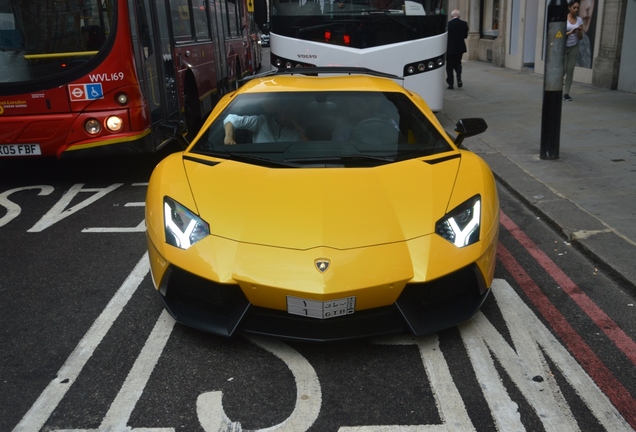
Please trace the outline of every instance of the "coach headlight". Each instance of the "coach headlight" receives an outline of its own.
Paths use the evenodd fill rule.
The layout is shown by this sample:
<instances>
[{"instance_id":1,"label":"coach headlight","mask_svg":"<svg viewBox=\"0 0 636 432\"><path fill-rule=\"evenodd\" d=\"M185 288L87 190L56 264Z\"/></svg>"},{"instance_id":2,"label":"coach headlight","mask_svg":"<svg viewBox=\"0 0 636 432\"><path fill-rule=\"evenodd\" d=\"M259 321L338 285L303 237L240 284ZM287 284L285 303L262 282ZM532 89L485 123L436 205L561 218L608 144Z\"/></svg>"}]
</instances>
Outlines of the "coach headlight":
<instances>
[{"instance_id":1,"label":"coach headlight","mask_svg":"<svg viewBox=\"0 0 636 432\"><path fill-rule=\"evenodd\" d=\"M436 233L459 248L473 244L479 240L480 234L481 200L480 195L476 195L454 209L437 222L435 229Z\"/></svg>"},{"instance_id":2,"label":"coach headlight","mask_svg":"<svg viewBox=\"0 0 636 432\"><path fill-rule=\"evenodd\" d=\"M204 221L188 209L169 197L164 197L164 221L166 242L171 245L185 250L210 234L208 223Z\"/></svg>"}]
</instances>

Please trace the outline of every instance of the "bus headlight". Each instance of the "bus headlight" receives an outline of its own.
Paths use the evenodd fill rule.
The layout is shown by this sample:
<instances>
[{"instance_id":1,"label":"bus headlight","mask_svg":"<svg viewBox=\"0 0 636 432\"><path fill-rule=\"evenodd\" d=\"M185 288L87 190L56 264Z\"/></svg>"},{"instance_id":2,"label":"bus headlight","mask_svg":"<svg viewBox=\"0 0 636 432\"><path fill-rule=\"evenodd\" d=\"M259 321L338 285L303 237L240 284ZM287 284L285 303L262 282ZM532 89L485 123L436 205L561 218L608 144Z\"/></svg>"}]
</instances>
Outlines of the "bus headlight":
<instances>
[{"instance_id":1,"label":"bus headlight","mask_svg":"<svg viewBox=\"0 0 636 432\"><path fill-rule=\"evenodd\" d=\"M123 121L120 117L116 116L109 116L106 120L105 124L108 129L113 132L117 132L121 130L123 125Z\"/></svg>"},{"instance_id":2,"label":"bus headlight","mask_svg":"<svg viewBox=\"0 0 636 432\"><path fill-rule=\"evenodd\" d=\"M95 135L101 132L102 127L99 121L93 118L87 120L84 125L85 129L88 134Z\"/></svg>"},{"instance_id":3,"label":"bus headlight","mask_svg":"<svg viewBox=\"0 0 636 432\"><path fill-rule=\"evenodd\" d=\"M116 102L122 106L127 104L129 100L129 98L127 94L125 93L118 93L115 98Z\"/></svg>"},{"instance_id":4,"label":"bus headlight","mask_svg":"<svg viewBox=\"0 0 636 432\"><path fill-rule=\"evenodd\" d=\"M408 76L416 74L424 73L438 69L443 67L445 63L443 54L442 56L427 59L418 61L413 63L407 64L403 67L403 75Z\"/></svg>"}]
</instances>

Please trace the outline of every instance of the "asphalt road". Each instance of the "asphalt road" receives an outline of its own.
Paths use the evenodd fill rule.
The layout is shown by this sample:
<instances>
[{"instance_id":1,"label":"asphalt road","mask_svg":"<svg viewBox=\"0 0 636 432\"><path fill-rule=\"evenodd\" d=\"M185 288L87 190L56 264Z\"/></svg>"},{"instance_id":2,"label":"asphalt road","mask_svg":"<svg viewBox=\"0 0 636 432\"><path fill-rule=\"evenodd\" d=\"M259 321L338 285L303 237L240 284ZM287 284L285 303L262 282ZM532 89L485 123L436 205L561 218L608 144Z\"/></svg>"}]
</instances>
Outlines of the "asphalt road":
<instances>
[{"instance_id":1,"label":"asphalt road","mask_svg":"<svg viewBox=\"0 0 636 432\"><path fill-rule=\"evenodd\" d=\"M74 162L0 160L0 358L0 431L104 430L205 431L222 430L341 431L464 430L632 430L636 425L636 317L633 296L592 264L546 224L500 187L502 216L498 266L492 295L474 320L455 328L417 339L407 335L339 344L301 344L241 335L232 339L217 338L176 324L163 311L148 275L143 217L146 180L162 154L140 158Z\"/></svg>"}]
</instances>

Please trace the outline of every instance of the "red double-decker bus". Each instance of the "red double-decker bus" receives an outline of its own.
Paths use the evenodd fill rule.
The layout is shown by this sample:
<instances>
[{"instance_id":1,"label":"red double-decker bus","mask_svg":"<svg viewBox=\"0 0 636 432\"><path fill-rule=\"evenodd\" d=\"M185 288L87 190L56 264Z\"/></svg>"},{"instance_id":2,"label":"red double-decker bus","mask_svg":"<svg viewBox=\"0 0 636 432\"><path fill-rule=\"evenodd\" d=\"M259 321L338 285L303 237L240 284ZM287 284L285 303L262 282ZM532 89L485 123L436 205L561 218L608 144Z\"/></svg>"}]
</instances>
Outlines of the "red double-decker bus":
<instances>
[{"instance_id":1,"label":"red double-decker bus","mask_svg":"<svg viewBox=\"0 0 636 432\"><path fill-rule=\"evenodd\" d=\"M246 0L70 0L62 2L54 0L0 0L0 158L18 156L51 156L62 157L154 152L167 143L158 126L163 122L185 122L190 133L197 131L203 117L210 111L220 96L238 85L238 80L255 69L248 26L260 12L252 12L259 1L250 0L250 12Z\"/></svg>"}]
</instances>

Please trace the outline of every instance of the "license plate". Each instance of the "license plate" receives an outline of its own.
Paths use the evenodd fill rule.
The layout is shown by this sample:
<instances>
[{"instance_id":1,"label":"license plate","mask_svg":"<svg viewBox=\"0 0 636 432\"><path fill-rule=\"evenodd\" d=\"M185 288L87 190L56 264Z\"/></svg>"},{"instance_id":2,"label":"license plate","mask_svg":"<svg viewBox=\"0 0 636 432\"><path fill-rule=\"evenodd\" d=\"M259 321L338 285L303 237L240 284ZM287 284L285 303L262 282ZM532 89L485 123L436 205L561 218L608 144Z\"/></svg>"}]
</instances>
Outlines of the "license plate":
<instances>
[{"instance_id":1,"label":"license plate","mask_svg":"<svg viewBox=\"0 0 636 432\"><path fill-rule=\"evenodd\" d=\"M25 156L32 156L41 155L41 150L39 144L10 144L6 145L0 145L0 157Z\"/></svg>"},{"instance_id":2,"label":"license plate","mask_svg":"<svg viewBox=\"0 0 636 432\"><path fill-rule=\"evenodd\" d=\"M288 313L298 315L321 319L326 319L355 313L355 296L344 298L325 301L319 301L289 296L287 296L287 309Z\"/></svg>"}]
</instances>

